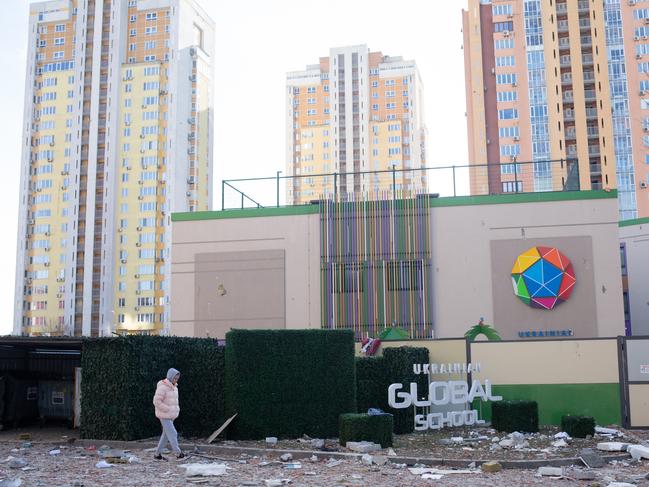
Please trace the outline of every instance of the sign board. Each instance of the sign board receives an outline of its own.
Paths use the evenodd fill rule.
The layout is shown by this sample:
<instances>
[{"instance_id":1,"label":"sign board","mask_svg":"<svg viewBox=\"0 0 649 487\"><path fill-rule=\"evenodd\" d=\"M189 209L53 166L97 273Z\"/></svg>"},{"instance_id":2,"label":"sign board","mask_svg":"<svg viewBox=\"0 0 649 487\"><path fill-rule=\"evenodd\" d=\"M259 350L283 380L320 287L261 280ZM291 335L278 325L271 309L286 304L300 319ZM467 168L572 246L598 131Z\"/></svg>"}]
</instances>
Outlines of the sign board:
<instances>
[{"instance_id":1,"label":"sign board","mask_svg":"<svg viewBox=\"0 0 649 487\"><path fill-rule=\"evenodd\" d=\"M649 365L640 365L640 373L643 374L649 374Z\"/></svg>"},{"instance_id":2,"label":"sign board","mask_svg":"<svg viewBox=\"0 0 649 487\"><path fill-rule=\"evenodd\" d=\"M400 383L391 384L388 389L388 403L390 407L397 409L403 409L411 406L422 407L471 404L476 398L485 401L497 401L502 400L502 396L493 396L492 391L492 385L488 379L484 380L484 384L478 379L472 381L470 386L468 380L429 380L427 395L421 400L416 381L411 383L407 389ZM484 421L479 419L477 410L466 409L445 412L435 412L427 414L414 414L415 430L440 429L446 426L454 427L484 424ZM480 370L480 364L413 364L413 372L417 374L424 373L428 376L432 375L466 373Z\"/></svg>"}]
</instances>

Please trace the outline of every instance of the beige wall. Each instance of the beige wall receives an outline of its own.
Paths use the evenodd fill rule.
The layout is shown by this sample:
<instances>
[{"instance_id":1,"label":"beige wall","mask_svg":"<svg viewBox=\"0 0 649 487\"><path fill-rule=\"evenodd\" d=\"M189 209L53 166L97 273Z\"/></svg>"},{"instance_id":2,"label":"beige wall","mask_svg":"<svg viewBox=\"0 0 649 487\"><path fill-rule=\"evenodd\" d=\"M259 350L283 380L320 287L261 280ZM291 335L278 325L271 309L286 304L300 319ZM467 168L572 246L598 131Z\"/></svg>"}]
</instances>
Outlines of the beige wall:
<instances>
[{"instance_id":1,"label":"beige wall","mask_svg":"<svg viewBox=\"0 0 649 487\"><path fill-rule=\"evenodd\" d=\"M587 303L594 303L597 326L579 337L624 335L616 198L543 201L539 194L539 202L494 204L500 197L482 197L475 200L476 204L461 206L445 206L451 199L433 201L431 211L432 285L435 338L459 338L482 317L497 328L494 292L504 292L513 306L525 306L513 293L508 274L518 254L512 255L501 283L495 286L491 249L492 242L519 240L522 246L547 245L565 238L586 237L592 240L592 257L588 274L592 276L590 285L578 279L590 279L584 275L577 275L578 284L592 293ZM193 271L197 254L223 252L267 250L285 250L285 307L287 328L320 327L320 218L318 214L306 214L249 218L220 218L195 221L173 221L171 332L180 335L193 335L195 315ZM566 310L585 305L572 299L560 306ZM557 314L557 329L571 328L570 323L559 322L564 315ZM521 329L532 329L536 323L520 323ZM534 310L552 317L554 311ZM261 306L251 295L250 306ZM254 214L256 210L244 210L241 216ZM573 254L568 256L574 261L585 257ZM258 214L268 213L270 209L261 209Z\"/></svg>"},{"instance_id":2,"label":"beige wall","mask_svg":"<svg viewBox=\"0 0 649 487\"><path fill-rule=\"evenodd\" d=\"M481 363L481 372L475 374L475 378L490 379L493 383L501 385L534 384L574 384L597 383L614 383L619 381L619 373L617 355L617 339L606 339L604 340L566 340L523 342L476 342L471 345L471 363Z\"/></svg>"},{"instance_id":3,"label":"beige wall","mask_svg":"<svg viewBox=\"0 0 649 487\"><path fill-rule=\"evenodd\" d=\"M649 384L630 384L629 389L630 419L632 427L649 427Z\"/></svg>"},{"instance_id":4,"label":"beige wall","mask_svg":"<svg viewBox=\"0 0 649 487\"><path fill-rule=\"evenodd\" d=\"M183 336L205 336L205 327L199 324L194 292L198 261L201 254L211 254L274 250L283 251L285 260L285 324L281 324L276 319L266 327L305 328L316 328L320 326L319 285L320 268L319 215L290 215L253 218L231 218L194 221L173 222L171 313L171 334ZM254 272L248 276L250 286L246 315L263 316L266 302L259 296L264 293L273 294L278 290L256 285ZM230 327L241 326L241 320L230 314L231 320L210 325L211 335L221 338ZM264 327L259 323L254 327Z\"/></svg>"},{"instance_id":5,"label":"beige wall","mask_svg":"<svg viewBox=\"0 0 649 487\"><path fill-rule=\"evenodd\" d=\"M543 244L544 239L562 237L591 236L595 266L593 270L597 323L596 336L616 336L624 333L622 294L620 271L616 199L558 201L552 202L443 207L432 209L433 288L436 337L443 338L460 336L482 316L489 325L494 323L494 309L490 241L517 239L530 243L530 247ZM533 324L521 323L523 330ZM572 305L570 300L561 306ZM511 266L517 257L513 254ZM511 299L517 299L511 290Z\"/></svg>"}]
</instances>

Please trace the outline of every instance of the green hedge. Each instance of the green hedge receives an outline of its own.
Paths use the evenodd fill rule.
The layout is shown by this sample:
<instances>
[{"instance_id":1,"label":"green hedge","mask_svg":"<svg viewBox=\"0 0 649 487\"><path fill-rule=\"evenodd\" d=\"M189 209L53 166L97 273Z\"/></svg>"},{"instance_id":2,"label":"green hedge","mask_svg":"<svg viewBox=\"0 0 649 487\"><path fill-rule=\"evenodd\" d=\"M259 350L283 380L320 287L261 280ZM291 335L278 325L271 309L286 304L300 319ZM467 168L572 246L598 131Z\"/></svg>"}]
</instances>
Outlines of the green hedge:
<instances>
[{"instance_id":1,"label":"green hedge","mask_svg":"<svg viewBox=\"0 0 649 487\"><path fill-rule=\"evenodd\" d=\"M385 367L385 375L387 382L383 390L385 401L387 403L388 386L393 383L403 383L405 390L409 390L409 384L412 382L418 382L418 387L419 399L425 399L428 394L428 387L426 374L415 375L413 371L413 364L422 364L429 363L429 353L428 349L421 347L405 347L386 348L383 352L383 356ZM414 431L414 406L404 409L395 409L387 408L386 411L394 415L394 432L398 434L410 433Z\"/></svg>"},{"instance_id":2,"label":"green hedge","mask_svg":"<svg viewBox=\"0 0 649 487\"><path fill-rule=\"evenodd\" d=\"M357 411L360 413L366 413L369 408L379 408L385 411L388 411L387 392L389 384L387 377L386 362L383 357L363 357L356 359L356 385Z\"/></svg>"},{"instance_id":3,"label":"green hedge","mask_svg":"<svg viewBox=\"0 0 649 487\"><path fill-rule=\"evenodd\" d=\"M561 417L561 429L572 437L579 438L585 438L589 435L593 436L595 432L595 420L593 417L585 416L572 416L569 415Z\"/></svg>"},{"instance_id":4,"label":"green hedge","mask_svg":"<svg viewBox=\"0 0 649 487\"><path fill-rule=\"evenodd\" d=\"M355 414L350 413L340 415L339 441L341 445L345 446L348 441L370 441L379 444L384 448L392 446L393 428L393 417L389 415L373 416L366 414Z\"/></svg>"},{"instance_id":5,"label":"green hedge","mask_svg":"<svg viewBox=\"0 0 649 487\"><path fill-rule=\"evenodd\" d=\"M225 357L226 365L226 410L229 414L238 413L238 417L229 428L228 437L238 439L260 439L268 436L285 437L300 437L305 434L322 438L337 436L339 414L356 411L355 371L354 362L354 336L351 330L234 330L227 333Z\"/></svg>"},{"instance_id":6,"label":"green hedge","mask_svg":"<svg viewBox=\"0 0 649 487\"><path fill-rule=\"evenodd\" d=\"M499 401L491 403L492 411L492 427L498 431L505 432L538 432L538 404L534 401Z\"/></svg>"},{"instance_id":7,"label":"green hedge","mask_svg":"<svg viewBox=\"0 0 649 487\"><path fill-rule=\"evenodd\" d=\"M157 382L165 377L168 368L173 367L180 370L179 397L181 412L175 423L178 431L186 437L206 437L219 427L224 419L224 348L218 346L216 340L195 338L133 336L114 338L90 339L84 341L82 350L81 413L81 438L116 440L132 440L157 436L160 432L160 424L154 413L152 401Z\"/></svg>"}]
</instances>

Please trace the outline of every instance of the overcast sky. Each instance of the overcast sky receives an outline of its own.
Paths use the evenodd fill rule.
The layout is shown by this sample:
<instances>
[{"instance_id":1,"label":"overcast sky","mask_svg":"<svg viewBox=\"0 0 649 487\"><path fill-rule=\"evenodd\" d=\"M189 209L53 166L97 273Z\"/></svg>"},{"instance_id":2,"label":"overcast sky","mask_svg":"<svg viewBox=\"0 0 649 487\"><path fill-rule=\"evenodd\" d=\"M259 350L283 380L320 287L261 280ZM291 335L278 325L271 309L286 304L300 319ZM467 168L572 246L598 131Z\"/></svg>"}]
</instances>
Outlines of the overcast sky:
<instances>
[{"instance_id":1,"label":"overcast sky","mask_svg":"<svg viewBox=\"0 0 649 487\"><path fill-rule=\"evenodd\" d=\"M428 130L428 166L466 164L467 156L461 14L465 1L406 0L399 2L380 0L247 0L232 1L198 0L216 22L215 125L214 188L220 191L222 179L269 176L285 167L285 72L305 69L306 64L314 64L334 46L365 44L372 50L416 60L423 80L425 92L425 117ZM4 171L0 180L0 206L5 226L0 244L0 334L9 333L12 329L21 132L27 40L28 0L1 0L4 13L0 17L0 45L4 46L0 59L0 156ZM220 193L215 204L220 204Z\"/></svg>"}]
</instances>

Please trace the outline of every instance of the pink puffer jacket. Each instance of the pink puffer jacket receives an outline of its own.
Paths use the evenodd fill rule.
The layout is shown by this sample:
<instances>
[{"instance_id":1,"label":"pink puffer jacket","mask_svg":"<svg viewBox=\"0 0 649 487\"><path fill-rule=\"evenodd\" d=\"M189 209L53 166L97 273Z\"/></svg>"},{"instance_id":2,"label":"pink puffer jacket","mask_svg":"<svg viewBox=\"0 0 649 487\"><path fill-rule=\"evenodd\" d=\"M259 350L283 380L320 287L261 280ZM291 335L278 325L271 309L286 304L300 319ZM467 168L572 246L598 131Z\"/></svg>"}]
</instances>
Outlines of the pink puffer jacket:
<instances>
[{"instance_id":1,"label":"pink puffer jacket","mask_svg":"<svg viewBox=\"0 0 649 487\"><path fill-rule=\"evenodd\" d=\"M169 419L173 420L177 418L180 411L178 397L178 388L168 380L165 379L158 382L155 394L153 399L153 403L155 407L155 414L158 419Z\"/></svg>"}]
</instances>

